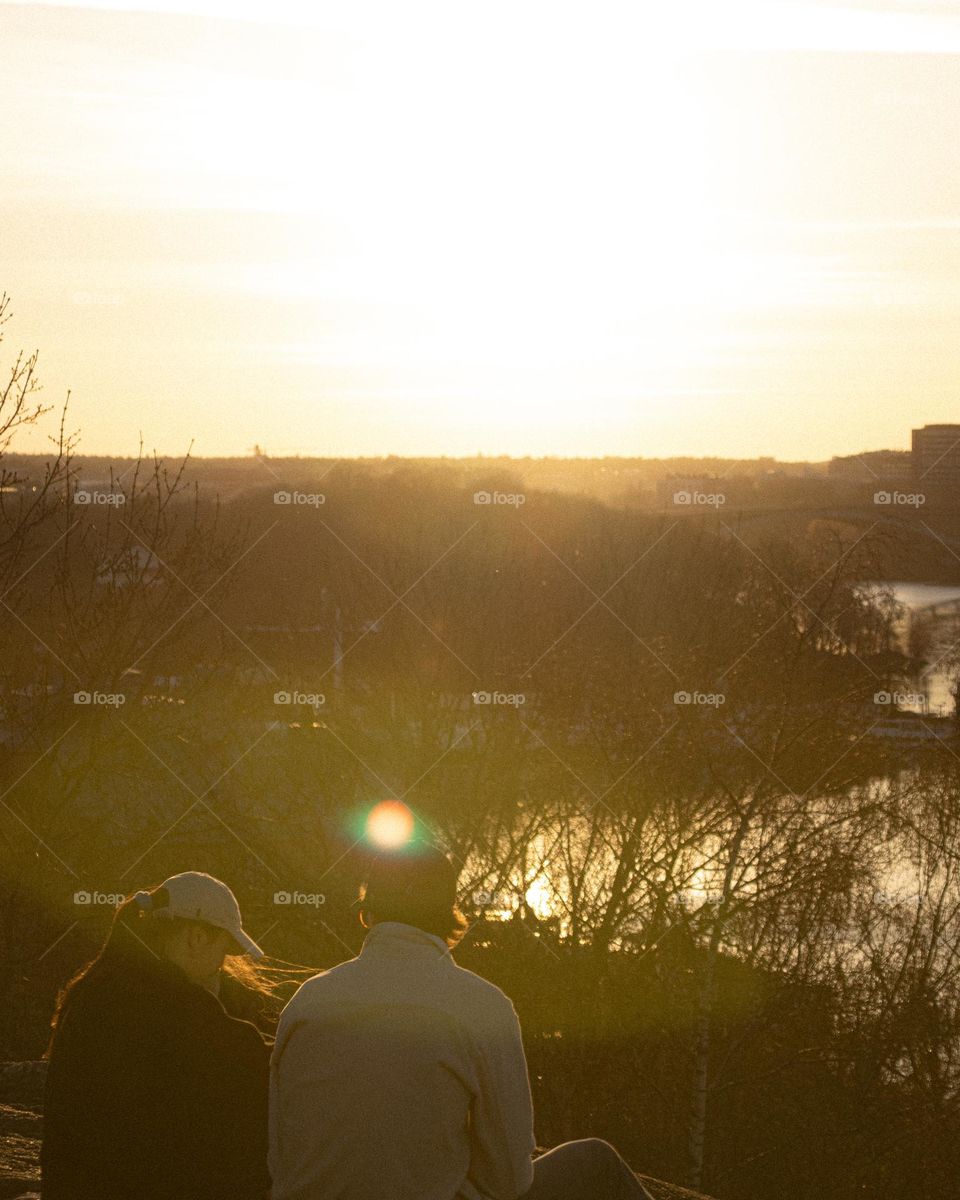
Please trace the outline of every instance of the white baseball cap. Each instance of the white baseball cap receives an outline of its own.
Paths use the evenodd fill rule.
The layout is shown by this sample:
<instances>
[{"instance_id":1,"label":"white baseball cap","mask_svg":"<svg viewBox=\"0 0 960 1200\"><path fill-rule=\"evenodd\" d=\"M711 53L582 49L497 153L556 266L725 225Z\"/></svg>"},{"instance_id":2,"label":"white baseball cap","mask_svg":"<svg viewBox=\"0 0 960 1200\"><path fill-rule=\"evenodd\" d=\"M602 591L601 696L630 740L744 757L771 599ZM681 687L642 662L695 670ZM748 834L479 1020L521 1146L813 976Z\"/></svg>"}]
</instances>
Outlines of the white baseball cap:
<instances>
[{"instance_id":1,"label":"white baseball cap","mask_svg":"<svg viewBox=\"0 0 960 1200\"><path fill-rule=\"evenodd\" d=\"M156 913L199 921L227 931L237 944L237 949L227 953L238 955L247 954L256 959L264 957L264 952L242 928L240 909L234 894L226 884L205 873L192 871L178 874L167 879L159 886L168 893L169 903L162 907L144 904ZM150 897L150 893L138 893L137 900L142 896Z\"/></svg>"}]
</instances>

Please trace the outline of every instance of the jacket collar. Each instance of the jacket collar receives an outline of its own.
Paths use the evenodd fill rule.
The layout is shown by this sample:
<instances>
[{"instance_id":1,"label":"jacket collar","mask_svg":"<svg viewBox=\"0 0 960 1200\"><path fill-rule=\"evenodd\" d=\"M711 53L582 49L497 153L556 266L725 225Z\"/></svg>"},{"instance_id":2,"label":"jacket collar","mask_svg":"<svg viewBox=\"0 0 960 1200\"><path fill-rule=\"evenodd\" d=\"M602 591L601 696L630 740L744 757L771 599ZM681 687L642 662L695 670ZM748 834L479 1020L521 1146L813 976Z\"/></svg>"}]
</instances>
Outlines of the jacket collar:
<instances>
[{"instance_id":1,"label":"jacket collar","mask_svg":"<svg viewBox=\"0 0 960 1200\"><path fill-rule=\"evenodd\" d=\"M432 957L438 954L449 955L449 948L444 939L409 924L393 921L375 923L365 937L360 954L383 951L404 955L420 953Z\"/></svg>"}]
</instances>

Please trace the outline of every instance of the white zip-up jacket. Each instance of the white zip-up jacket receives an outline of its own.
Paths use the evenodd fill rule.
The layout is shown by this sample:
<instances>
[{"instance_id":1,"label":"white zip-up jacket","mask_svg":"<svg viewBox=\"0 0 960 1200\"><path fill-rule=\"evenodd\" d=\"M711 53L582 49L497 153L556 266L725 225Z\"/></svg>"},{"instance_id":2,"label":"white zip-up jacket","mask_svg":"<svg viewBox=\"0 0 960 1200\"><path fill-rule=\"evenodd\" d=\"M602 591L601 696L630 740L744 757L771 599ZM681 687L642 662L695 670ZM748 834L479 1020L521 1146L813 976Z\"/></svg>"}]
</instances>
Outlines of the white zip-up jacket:
<instances>
[{"instance_id":1,"label":"white zip-up jacket","mask_svg":"<svg viewBox=\"0 0 960 1200\"><path fill-rule=\"evenodd\" d=\"M530 1089L518 1018L510 1000L498 987L456 964L442 939L400 922L381 922L368 931L359 956L305 982L283 1011L272 1056L270 1090L270 1165L273 1200L518 1200L532 1184L533 1116Z\"/></svg>"}]
</instances>

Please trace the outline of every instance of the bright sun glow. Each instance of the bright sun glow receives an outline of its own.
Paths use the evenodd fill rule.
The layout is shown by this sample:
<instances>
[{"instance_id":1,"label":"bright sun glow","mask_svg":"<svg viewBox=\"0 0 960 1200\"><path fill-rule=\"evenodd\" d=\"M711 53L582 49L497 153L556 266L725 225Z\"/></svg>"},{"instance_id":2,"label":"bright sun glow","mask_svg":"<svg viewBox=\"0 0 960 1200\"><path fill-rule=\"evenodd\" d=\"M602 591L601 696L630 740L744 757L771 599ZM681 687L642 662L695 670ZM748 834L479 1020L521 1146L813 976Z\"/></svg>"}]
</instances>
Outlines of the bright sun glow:
<instances>
[{"instance_id":1,"label":"bright sun glow","mask_svg":"<svg viewBox=\"0 0 960 1200\"><path fill-rule=\"evenodd\" d=\"M360 363L367 384L414 402L419 420L444 424L455 439L492 426L506 449L518 450L549 422L557 442L575 442L589 402L592 416L629 422L639 396L676 386L677 371L708 367L712 350L709 327L747 305L781 300L797 281L783 263L732 251L731 230L715 210L716 198L745 166L734 153L718 163L708 105L691 72L655 36L665 32L622 12L628 27L591 54L589 30L551 21L549 54L539 51L543 30L520 19L512 48L495 22L441 21L446 53L437 56L433 42L406 42L403 56L389 39L361 42L339 76L338 121L320 120L306 143L300 113L325 113L332 99L324 73L298 81L222 75L187 119L170 122L179 159L203 186L244 176L256 145L257 177L247 194L251 205L310 214L315 237L284 270L249 274L240 289L296 296L313 315L316 337L273 347L273 353L317 371L337 371Z\"/></svg>"},{"instance_id":2,"label":"bright sun glow","mask_svg":"<svg viewBox=\"0 0 960 1200\"><path fill-rule=\"evenodd\" d=\"M585 399L610 405L637 364L651 388L677 367L704 363L708 352L696 313L734 310L784 288L781 264L737 260L732 271L729 229L712 229L709 134L699 98L669 59L641 53L633 42L628 53L579 63L576 87L569 86L567 55L538 60L538 100L531 96L527 54L499 61L496 81L485 78L483 46L420 70L397 59L392 47L366 52L357 74L378 85L356 90L344 126L326 130L320 145L300 154L295 126L276 153L299 167L290 196L314 205L322 229L330 164L350 158L351 169L337 178L338 222L348 262L336 290L352 304L376 296L376 306L363 305L355 332L323 336L296 349L302 360L332 367L360 356L370 377L406 388L426 416L442 417L455 431L492 425L513 445L546 419L571 433L582 424ZM318 105L322 97L293 96L283 87L231 103L257 107L249 119L284 136L285 116L299 104ZM196 123L197 155L219 153L227 170L248 153L248 125L235 149L218 132L228 124L215 109ZM332 281L328 272L308 276L296 265L278 285L313 293L319 329ZM384 111L383 95L397 96L398 108Z\"/></svg>"},{"instance_id":3,"label":"bright sun glow","mask_svg":"<svg viewBox=\"0 0 960 1200\"><path fill-rule=\"evenodd\" d=\"M11 61L32 63L8 87L0 133L7 279L24 343L45 348L44 390L70 394L86 452L131 452L143 433L162 453L245 454L256 442L272 454L377 455L771 454L806 459L905 443L904 403L928 423L954 419L957 376L945 330L955 321L960 176L951 169L958 132L954 74L960 24L935 5L784 0L679 0L663 5L607 0L591 6L492 0L481 9L437 0L351 4L326 0L66 0L77 10L0 2L0 37ZM174 405L186 370L196 404ZM136 15L85 11L88 5L155 10ZM40 429L18 448L45 451L47 430Z\"/></svg>"},{"instance_id":4,"label":"bright sun glow","mask_svg":"<svg viewBox=\"0 0 960 1200\"><path fill-rule=\"evenodd\" d=\"M553 912L552 900L553 892L545 876L538 876L528 887L525 894L525 900L528 907L538 919L547 919Z\"/></svg>"},{"instance_id":5,"label":"bright sun glow","mask_svg":"<svg viewBox=\"0 0 960 1200\"><path fill-rule=\"evenodd\" d=\"M368 839L378 847L384 849L395 849L405 845L411 840L414 830L414 818L410 809L399 801L389 800L377 804L371 811L367 819L366 832Z\"/></svg>"}]
</instances>

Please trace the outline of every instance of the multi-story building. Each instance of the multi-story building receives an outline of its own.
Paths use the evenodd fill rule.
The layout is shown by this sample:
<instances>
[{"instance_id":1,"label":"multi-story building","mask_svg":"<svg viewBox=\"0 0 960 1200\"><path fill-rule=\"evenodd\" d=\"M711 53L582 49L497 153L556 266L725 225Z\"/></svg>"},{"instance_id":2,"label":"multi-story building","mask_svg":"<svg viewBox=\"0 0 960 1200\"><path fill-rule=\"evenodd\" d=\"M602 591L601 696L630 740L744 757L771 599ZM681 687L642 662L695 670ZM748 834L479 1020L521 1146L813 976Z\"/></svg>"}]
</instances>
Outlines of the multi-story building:
<instances>
[{"instance_id":1,"label":"multi-story building","mask_svg":"<svg viewBox=\"0 0 960 1200\"><path fill-rule=\"evenodd\" d=\"M955 489L960 495L960 424L935 424L912 430L912 441L913 482L918 488Z\"/></svg>"},{"instance_id":2,"label":"multi-story building","mask_svg":"<svg viewBox=\"0 0 960 1200\"><path fill-rule=\"evenodd\" d=\"M912 459L909 451L881 450L846 456L835 456L827 466L828 477L838 480L871 483L908 484L912 478Z\"/></svg>"}]
</instances>

